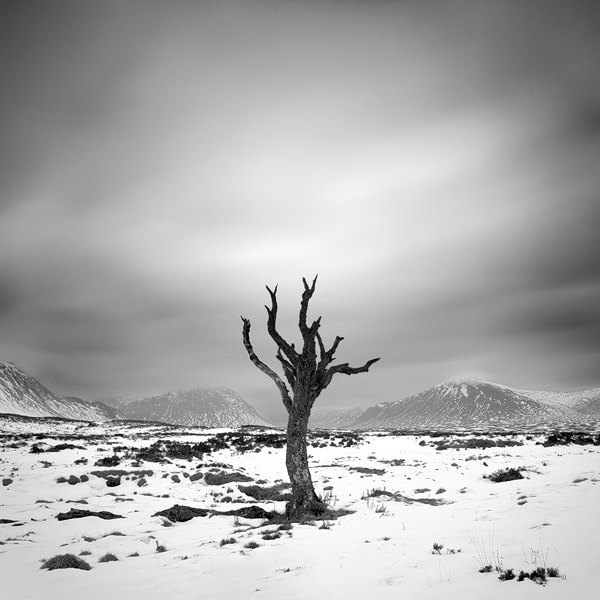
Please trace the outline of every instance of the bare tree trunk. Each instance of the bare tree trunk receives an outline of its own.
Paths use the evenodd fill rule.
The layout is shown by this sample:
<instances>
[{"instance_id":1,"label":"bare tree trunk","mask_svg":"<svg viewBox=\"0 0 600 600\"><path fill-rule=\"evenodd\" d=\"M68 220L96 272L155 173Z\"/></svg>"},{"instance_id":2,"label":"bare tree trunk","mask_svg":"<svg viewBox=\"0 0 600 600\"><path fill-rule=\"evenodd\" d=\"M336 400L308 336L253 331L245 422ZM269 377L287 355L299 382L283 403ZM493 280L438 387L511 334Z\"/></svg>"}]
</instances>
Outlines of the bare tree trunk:
<instances>
[{"instance_id":1,"label":"bare tree trunk","mask_svg":"<svg viewBox=\"0 0 600 600\"><path fill-rule=\"evenodd\" d=\"M292 499L286 507L286 516L294 520L301 519L308 515L320 515L326 512L326 506L315 493L309 468L307 452L307 431L310 411L304 406L295 405L289 413L287 431L286 465L292 488Z\"/></svg>"}]
</instances>

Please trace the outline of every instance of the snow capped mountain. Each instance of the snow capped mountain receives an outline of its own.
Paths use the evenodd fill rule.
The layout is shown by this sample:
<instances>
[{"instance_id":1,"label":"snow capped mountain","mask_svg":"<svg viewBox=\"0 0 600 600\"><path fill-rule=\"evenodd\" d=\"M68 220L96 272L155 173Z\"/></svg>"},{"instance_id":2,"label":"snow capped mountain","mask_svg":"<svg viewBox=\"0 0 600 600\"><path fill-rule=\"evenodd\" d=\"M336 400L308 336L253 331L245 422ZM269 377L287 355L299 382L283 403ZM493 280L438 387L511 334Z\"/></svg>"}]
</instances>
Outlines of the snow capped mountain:
<instances>
[{"instance_id":1,"label":"snow capped mountain","mask_svg":"<svg viewBox=\"0 0 600 600\"><path fill-rule=\"evenodd\" d=\"M339 411L336 419L331 419L331 426L317 415L317 425L311 422L311 426L338 428L367 429L446 430L501 429L529 430L544 429L586 428L600 422L600 389L563 393L518 390L502 385L475 379L465 379L443 383L401 400L373 405L359 412Z\"/></svg>"},{"instance_id":2,"label":"snow capped mountain","mask_svg":"<svg viewBox=\"0 0 600 600\"><path fill-rule=\"evenodd\" d=\"M368 409L353 425L354 428L390 428L399 427L411 429L432 428L489 428L495 426L505 428L537 427L568 421L578 421L577 414L566 414L568 409L544 404L516 391L487 382L474 380L461 380L444 383L402 400L385 405L373 416Z\"/></svg>"},{"instance_id":3,"label":"snow capped mountain","mask_svg":"<svg viewBox=\"0 0 600 600\"><path fill-rule=\"evenodd\" d=\"M145 421L157 421L165 423L189 426L224 427L238 427L244 425L253 425L272 426L261 417L254 408L233 391L228 389L194 389L187 391L169 392L162 395L148 398L125 399L117 400L116 405L129 419Z\"/></svg>"},{"instance_id":4,"label":"snow capped mountain","mask_svg":"<svg viewBox=\"0 0 600 600\"><path fill-rule=\"evenodd\" d=\"M93 421L106 421L123 418L119 411L98 402L89 403L74 397L63 397L55 394L11 363L0 363L0 413L16 414L25 416L42 417L57 417L80 420Z\"/></svg>"}]
</instances>

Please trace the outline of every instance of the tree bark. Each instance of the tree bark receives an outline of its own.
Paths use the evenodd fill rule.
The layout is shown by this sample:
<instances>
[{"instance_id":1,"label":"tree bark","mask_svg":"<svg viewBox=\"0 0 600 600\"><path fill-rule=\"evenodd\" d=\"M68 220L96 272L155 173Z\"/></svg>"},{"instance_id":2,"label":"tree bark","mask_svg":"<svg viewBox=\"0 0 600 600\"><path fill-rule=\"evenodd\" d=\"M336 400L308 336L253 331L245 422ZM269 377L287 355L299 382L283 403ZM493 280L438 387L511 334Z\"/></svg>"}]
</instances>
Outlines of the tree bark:
<instances>
[{"instance_id":1,"label":"tree bark","mask_svg":"<svg viewBox=\"0 0 600 600\"><path fill-rule=\"evenodd\" d=\"M306 436L308 429L308 419L311 411L295 407L288 415L287 440L285 462L292 487L292 499L287 505L285 510L287 518L291 520L300 520L309 515L319 516L326 512L327 506L320 500L315 491L308 466L308 455L306 447Z\"/></svg>"}]
</instances>

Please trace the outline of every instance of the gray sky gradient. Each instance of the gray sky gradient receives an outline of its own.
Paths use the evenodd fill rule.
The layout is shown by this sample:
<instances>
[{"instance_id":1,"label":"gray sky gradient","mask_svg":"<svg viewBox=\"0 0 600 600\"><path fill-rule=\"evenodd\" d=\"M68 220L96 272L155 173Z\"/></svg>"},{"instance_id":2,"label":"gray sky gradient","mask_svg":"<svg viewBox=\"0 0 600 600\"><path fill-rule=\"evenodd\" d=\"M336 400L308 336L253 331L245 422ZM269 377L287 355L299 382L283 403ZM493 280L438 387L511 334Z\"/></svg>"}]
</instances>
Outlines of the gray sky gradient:
<instances>
[{"instance_id":1,"label":"gray sky gradient","mask_svg":"<svg viewBox=\"0 0 600 600\"><path fill-rule=\"evenodd\" d=\"M600 4L580 1L395 1L84 2L9 0L0 5L0 74L2 78L0 160L0 360L11 360L57 393L95 399L115 395L146 395L196 387L231 387L270 419L283 413L276 386L250 364L241 342L241 313L251 319L254 345L260 357L275 367L274 348L265 331L266 285L279 285L282 334L294 337L303 278L320 274L310 316L321 316L324 339L345 336L336 356L357 366L376 356L382 357L367 376L338 377L319 401L319 407L365 405L398 399L454 377L476 376L522 388L564 390L600 386Z\"/></svg>"}]
</instances>

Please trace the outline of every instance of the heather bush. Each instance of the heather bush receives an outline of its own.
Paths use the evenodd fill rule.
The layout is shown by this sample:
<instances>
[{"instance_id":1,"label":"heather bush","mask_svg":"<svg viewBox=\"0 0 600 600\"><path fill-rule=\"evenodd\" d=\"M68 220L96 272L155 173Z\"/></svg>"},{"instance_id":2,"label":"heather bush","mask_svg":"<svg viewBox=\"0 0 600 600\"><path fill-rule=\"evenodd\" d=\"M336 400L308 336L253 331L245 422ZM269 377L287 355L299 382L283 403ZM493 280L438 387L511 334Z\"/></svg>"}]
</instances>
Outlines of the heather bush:
<instances>
[{"instance_id":1,"label":"heather bush","mask_svg":"<svg viewBox=\"0 0 600 600\"><path fill-rule=\"evenodd\" d=\"M84 560L72 554L68 553L67 554L57 555L47 560L43 561L41 568L49 570L72 568L84 570L90 570L92 567Z\"/></svg>"}]
</instances>

